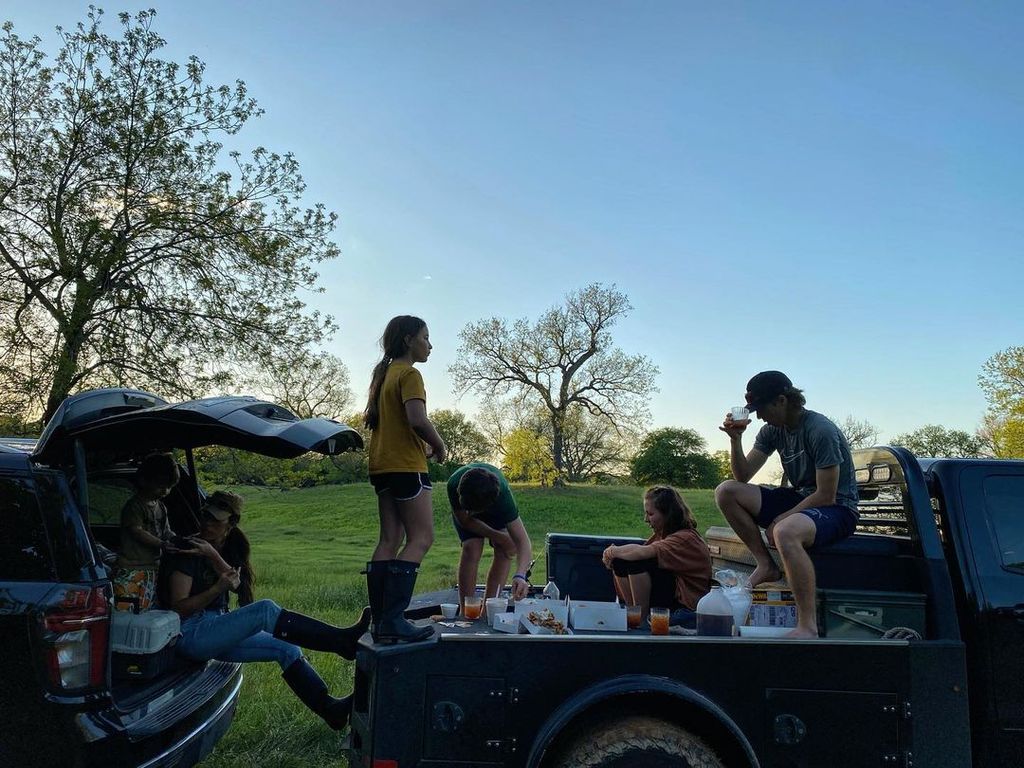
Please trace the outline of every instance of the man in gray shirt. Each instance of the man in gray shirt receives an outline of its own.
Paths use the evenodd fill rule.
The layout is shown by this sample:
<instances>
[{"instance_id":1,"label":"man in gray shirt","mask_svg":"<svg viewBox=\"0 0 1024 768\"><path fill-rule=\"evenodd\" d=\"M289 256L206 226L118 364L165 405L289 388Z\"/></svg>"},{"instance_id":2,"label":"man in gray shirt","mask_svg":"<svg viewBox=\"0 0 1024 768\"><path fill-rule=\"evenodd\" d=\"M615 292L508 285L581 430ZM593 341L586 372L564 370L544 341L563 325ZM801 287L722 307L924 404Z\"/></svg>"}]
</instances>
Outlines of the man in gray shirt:
<instances>
[{"instance_id":1,"label":"man in gray shirt","mask_svg":"<svg viewBox=\"0 0 1024 768\"><path fill-rule=\"evenodd\" d=\"M751 586L780 579L781 575L761 537L760 528L765 528L768 542L779 551L797 608L798 622L790 637L817 637L816 588L814 566L806 550L834 543L853 534L857 521L857 485L850 451L843 432L828 418L805 408L804 394L780 371L764 371L754 376L747 384L746 399L748 409L766 423L756 435L754 446L745 456L741 438L751 419L734 421L730 412L720 428L730 437L730 459L734 480L725 481L716 488L716 502L735 532L747 546L758 563L749 581ZM751 484L749 480L775 451L779 452L784 470L792 488L769 488Z\"/></svg>"}]
</instances>

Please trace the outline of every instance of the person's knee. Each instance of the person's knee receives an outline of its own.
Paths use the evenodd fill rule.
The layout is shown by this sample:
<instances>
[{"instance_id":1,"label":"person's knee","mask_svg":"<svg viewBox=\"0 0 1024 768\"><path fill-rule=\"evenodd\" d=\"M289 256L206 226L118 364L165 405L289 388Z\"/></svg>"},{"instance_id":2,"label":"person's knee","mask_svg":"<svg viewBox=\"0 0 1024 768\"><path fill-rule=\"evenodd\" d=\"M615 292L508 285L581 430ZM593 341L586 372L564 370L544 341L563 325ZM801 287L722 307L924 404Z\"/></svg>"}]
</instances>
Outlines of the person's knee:
<instances>
[{"instance_id":1,"label":"person's knee","mask_svg":"<svg viewBox=\"0 0 1024 768\"><path fill-rule=\"evenodd\" d=\"M716 504L720 507L731 502L736 501L740 490L746 485L735 480L730 479L722 482L715 489L715 496Z\"/></svg>"},{"instance_id":2,"label":"person's knee","mask_svg":"<svg viewBox=\"0 0 1024 768\"><path fill-rule=\"evenodd\" d=\"M430 549L434 542L435 535L432 527L413 532L408 535L408 546L420 547L426 550Z\"/></svg>"},{"instance_id":3,"label":"person's knee","mask_svg":"<svg viewBox=\"0 0 1024 768\"><path fill-rule=\"evenodd\" d=\"M809 528L795 516L779 523L773 532L773 536L776 547L783 555L796 554L805 550L814 542L814 528L812 523Z\"/></svg>"},{"instance_id":4,"label":"person's knee","mask_svg":"<svg viewBox=\"0 0 1024 768\"><path fill-rule=\"evenodd\" d=\"M279 605L272 600L264 598L257 601L253 604L266 618L266 624L272 629L278 618L282 610Z\"/></svg>"},{"instance_id":5,"label":"person's knee","mask_svg":"<svg viewBox=\"0 0 1024 768\"><path fill-rule=\"evenodd\" d=\"M278 662L283 672L302 657L302 650L297 646L287 643L282 643L279 653Z\"/></svg>"}]
</instances>

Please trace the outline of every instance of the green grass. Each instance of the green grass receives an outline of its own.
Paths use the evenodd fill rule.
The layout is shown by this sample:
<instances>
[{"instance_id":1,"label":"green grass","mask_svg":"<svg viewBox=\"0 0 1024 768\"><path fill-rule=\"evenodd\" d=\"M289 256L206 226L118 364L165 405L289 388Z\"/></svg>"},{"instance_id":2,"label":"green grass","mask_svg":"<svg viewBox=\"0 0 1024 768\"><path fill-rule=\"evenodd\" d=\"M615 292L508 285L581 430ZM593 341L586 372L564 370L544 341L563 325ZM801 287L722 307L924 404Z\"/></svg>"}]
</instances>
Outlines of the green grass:
<instances>
[{"instance_id":1,"label":"green grass","mask_svg":"<svg viewBox=\"0 0 1024 768\"><path fill-rule=\"evenodd\" d=\"M257 579L256 596L271 598L283 606L339 625L354 622L366 600L364 577L359 574L377 542L377 503L368 483L284 491L250 487L232 488L246 498L246 509L241 526L252 541ZM306 768L345 764L339 749L341 737L303 707L281 681L276 663L247 664L239 707L230 731L203 764L204 768ZM518 485L513 488L537 558L533 581L544 583L544 537L547 532L645 536L650 533L642 517L642 488L630 486L573 486L557 489ZM436 539L422 567L416 590L422 592L451 587L456 581L459 546L442 486L433 493ZM331 654L307 652L307 656L328 682L335 696L350 692L352 683L352 663ZM703 532L708 526L725 524L708 489L683 492ZM481 563L481 578L486 572L487 562Z\"/></svg>"}]
</instances>

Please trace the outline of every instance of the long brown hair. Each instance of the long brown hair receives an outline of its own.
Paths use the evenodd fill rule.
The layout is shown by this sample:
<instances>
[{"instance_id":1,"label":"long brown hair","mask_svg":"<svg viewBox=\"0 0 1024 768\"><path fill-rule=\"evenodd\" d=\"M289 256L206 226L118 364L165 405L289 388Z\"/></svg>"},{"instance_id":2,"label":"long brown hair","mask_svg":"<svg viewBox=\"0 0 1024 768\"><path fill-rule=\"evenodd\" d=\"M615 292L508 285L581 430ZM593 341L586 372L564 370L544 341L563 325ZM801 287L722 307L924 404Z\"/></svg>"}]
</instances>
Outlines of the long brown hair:
<instances>
[{"instance_id":1,"label":"long brown hair","mask_svg":"<svg viewBox=\"0 0 1024 768\"><path fill-rule=\"evenodd\" d=\"M650 500L653 505L665 518L662 535L666 537L680 530L687 529L696 529L697 525L691 511L676 489L669 486L654 486L646 491L644 500Z\"/></svg>"},{"instance_id":2,"label":"long brown hair","mask_svg":"<svg viewBox=\"0 0 1024 768\"><path fill-rule=\"evenodd\" d=\"M380 362L374 367L369 388L367 405L364 414L364 425L372 430L377 428L379 421L379 395L388 367L393 360L406 354L408 350L406 337L415 335L427 324L420 318L408 315L393 317L388 323L380 340L383 356Z\"/></svg>"},{"instance_id":3,"label":"long brown hair","mask_svg":"<svg viewBox=\"0 0 1024 768\"><path fill-rule=\"evenodd\" d=\"M250 561L251 545L247 537L242 530L235 525L236 521L232 515L233 526L227 535L220 553L224 560L232 567L239 568L240 582L237 591L238 605L244 606L254 602L254 595L253 588L255 581L255 573Z\"/></svg>"}]
</instances>

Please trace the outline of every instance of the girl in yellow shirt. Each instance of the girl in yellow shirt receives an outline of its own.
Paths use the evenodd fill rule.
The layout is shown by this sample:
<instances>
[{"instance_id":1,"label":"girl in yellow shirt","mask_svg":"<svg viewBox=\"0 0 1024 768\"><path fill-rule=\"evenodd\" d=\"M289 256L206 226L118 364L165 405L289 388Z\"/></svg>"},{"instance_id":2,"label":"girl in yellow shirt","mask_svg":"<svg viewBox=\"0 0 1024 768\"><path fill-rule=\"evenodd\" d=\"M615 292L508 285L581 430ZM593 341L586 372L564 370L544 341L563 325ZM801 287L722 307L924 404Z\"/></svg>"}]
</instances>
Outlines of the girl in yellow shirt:
<instances>
[{"instance_id":1,"label":"girl in yellow shirt","mask_svg":"<svg viewBox=\"0 0 1024 768\"><path fill-rule=\"evenodd\" d=\"M426 362L432 349L426 324L421 318L400 315L389 322L381 339L383 358L374 368L364 420L371 433L369 452L370 480L377 494L380 525L379 542L365 571L372 617L371 631L375 642L411 642L432 636L432 627L419 627L406 620L404 614L414 591L418 567L433 542L433 511L427 457L443 463L446 452L445 444L427 417L425 387L415 364Z\"/></svg>"}]
</instances>

